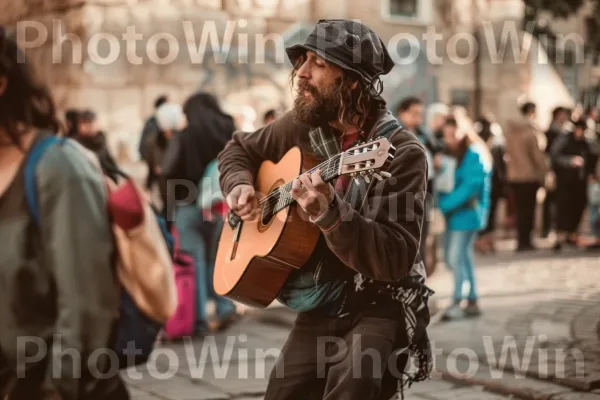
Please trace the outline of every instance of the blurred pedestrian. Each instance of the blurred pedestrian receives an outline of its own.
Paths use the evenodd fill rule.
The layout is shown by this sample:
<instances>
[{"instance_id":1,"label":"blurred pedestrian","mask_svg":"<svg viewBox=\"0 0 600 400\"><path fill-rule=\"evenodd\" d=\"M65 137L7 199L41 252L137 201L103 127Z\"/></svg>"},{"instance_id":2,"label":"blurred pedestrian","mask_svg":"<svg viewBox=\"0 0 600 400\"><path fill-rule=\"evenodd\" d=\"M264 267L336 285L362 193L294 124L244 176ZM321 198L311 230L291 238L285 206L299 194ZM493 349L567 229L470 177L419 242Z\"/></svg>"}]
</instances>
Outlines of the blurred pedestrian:
<instances>
[{"instance_id":1,"label":"blurred pedestrian","mask_svg":"<svg viewBox=\"0 0 600 400\"><path fill-rule=\"evenodd\" d=\"M58 134L59 128L55 106L48 89L35 80L32 65L13 40L6 37L0 26L0 239L2 246L0 253L0 399L29 400L129 399L127 389L113 369L105 351L111 345L119 308L119 296L112 263L115 250L106 205L105 181L75 143L54 144L45 151L35 172L39 218L34 219L26 201L25 171L31 147L44 137ZM27 351L19 344L24 337L31 345L38 339L40 347L29 347ZM30 357L26 363L23 356L31 351L41 357Z\"/></svg>"},{"instance_id":2,"label":"blurred pedestrian","mask_svg":"<svg viewBox=\"0 0 600 400\"><path fill-rule=\"evenodd\" d=\"M486 145L476 134L473 130L465 127L459 127L457 121L452 117L447 119L443 129L445 143L448 153L456 157L458 165L455 171L455 187L450 193L440 193L439 206L446 219L445 248L446 263L454 272L454 283L453 304L444 312L444 318L448 320L470 316L477 316L481 313L478 303L478 295L476 283L474 259L474 245L478 232L486 228L490 206L492 162L490 153ZM469 283L469 291L467 296L464 295L464 283ZM468 301L464 308L460 305L464 300Z\"/></svg>"},{"instance_id":3,"label":"blurred pedestrian","mask_svg":"<svg viewBox=\"0 0 600 400\"><path fill-rule=\"evenodd\" d=\"M167 178L162 174L161 167L171 138L178 132L186 126L186 118L180 105L172 103L163 103L156 111L155 116L158 132L152 135L147 139L146 148L146 154L148 165L153 167L153 173L157 180L162 204L162 214L169 226L172 221L168 214L168 185Z\"/></svg>"},{"instance_id":4,"label":"blurred pedestrian","mask_svg":"<svg viewBox=\"0 0 600 400\"><path fill-rule=\"evenodd\" d=\"M69 109L65 112L65 116L66 136L72 138L77 137L79 111L75 109Z\"/></svg>"},{"instance_id":5,"label":"blurred pedestrian","mask_svg":"<svg viewBox=\"0 0 600 400\"><path fill-rule=\"evenodd\" d=\"M146 190L150 190L158 178L155 172L159 164L152 163L155 161L149 144L155 142L155 138L159 133L160 129L158 125L156 116L155 114L159 107L168 102L168 97L165 95L159 95L154 102L154 108L155 112L147 119L141 133L138 151L141 158L147 165L148 169L148 173L145 185Z\"/></svg>"},{"instance_id":6,"label":"blurred pedestrian","mask_svg":"<svg viewBox=\"0 0 600 400\"><path fill-rule=\"evenodd\" d=\"M106 134L97 128L97 115L91 110L87 109L79 113L78 120L78 126L76 136L72 137L89 150L95 153L98 158L103 171L108 176L117 183L120 173L118 166L112 155L108 146Z\"/></svg>"},{"instance_id":7,"label":"blurred pedestrian","mask_svg":"<svg viewBox=\"0 0 600 400\"><path fill-rule=\"evenodd\" d=\"M494 133L495 122L491 116L485 116L479 118L474 126L475 131L487 146L491 155L493 168L492 169L491 187L490 208L488 219L485 229L481 232L476 243L476 248L483 253L492 252L496 251L495 244L496 239L495 237L497 214L497 207L501 199L506 197L507 190L506 173L506 166L504 160L504 139L500 136L501 132ZM496 129L502 130L497 125Z\"/></svg>"},{"instance_id":8,"label":"blurred pedestrian","mask_svg":"<svg viewBox=\"0 0 600 400\"><path fill-rule=\"evenodd\" d=\"M427 110L426 121L426 127L433 135L437 139L438 143L443 144L443 128L446 118L451 115L450 108L446 104L440 103L435 103L428 106Z\"/></svg>"},{"instance_id":9,"label":"blurred pedestrian","mask_svg":"<svg viewBox=\"0 0 600 400\"><path fill-rule=\"evenodd\" d=\"M556 174L550 162L550 169L544 184L546 193L543 205L543 216L541 237L544 238L548 237L555 224L556 206ZM568 133L564 126L569 120L570 111L566 108L558 106L552 111L552 122L545 134L547 142L546 153L550 158L550 151L553 145L558 138L562 137Z\"/></svg>"},{"instance_id":10,"label":"blurred pedestrian","mask_svg":"<svg viewBox=\"0 0 600 400\"><path fill-rule=\"evenodd\" d=\"M532 242L532 232L534 227L535 213L537 201L537 192L544 182L548 169L545 153L546 139L536 123L536 104L528 102L521 106L522 119L515 121L509 121L505 134L506 138L507 172L508 181L515 197L518 238L517 251L529 251L535 249Z\"/></svg>"},{"instance_id":11,"label":"blurred pedestrian","mask_svg":"<svg viewBox=\"0 0 600 400\"><path fill-rule=\"evenodd\" d=\"M433 209L433 200L435 171L439 167L440 160L437 154L441 151L441 146L434 136L421 128L424 121L424 103L422 99L412 96L406 98L401 101L397 109L397 116L401 124L414 133L425 148L428 164L427 198L425 204L426 208L421 235L420 246L420 252L422 259L428 268L428 262L433 262L432 257L428 257L428 243L429 233Z\"/></svg>"},{"instance_id":12,"label":"blurred pedestrian","mask_svg":"<svg viewBox=\"0 0 600 400\"><path fill-rule=\"evenodd\" d=\"M591 145L585 136L587 124L584 118L574 122L574 131L557 139L552 146L551 155L553 166L556 172L557 184L556 194L557 208L561 212L557 213L557 239L554 247L554 251L560 251L565 243L575 246L579 245L578 227L587 204L588 188L588 182L595 179L595 156Z\"/></svg>"},{"instance_id":13,"label":"blurred pedestrian","mask_svg":"<svg viewBox=\"0 0 600 400\"><path fill-rule=\"evenodd\" d=\"M600 154L600 136L598 136L592 145L593 154L590 169L594 171L594 175L590 177L590 182L588 188L588 199L590 223L592 238L586 243L586 247L590 250L596 250L600 249L600 162L599 158Z\"/></svg>"},{"instance_id":14,"label":"blurred pedestrian","mask_svg":"<svg viewBox=\"0 0 600 400\"><path fill-rule=\"evenodd\" d=\"M177 185L173 194L173 204L177 205L175 211L175 224L181 239L181 249L193 255L196 265L197 282L196 321L196 334L203 336L215 329L224 329L239 318L232 300L216 295L213 284L213 277L218 241L224 218L204 218L198 203L198 192L182 185ZM231 116L223 112L216 98L208 93L197 93L187 100L183 108L187 121L187 127L173 136L169 144L162 166L161 173L167 179L176 179L185 180L197 188L202 187L201 182L207 166L214 160L232 136L235 129L234 121ZM216 320L214 324L208 322L208 300L214 300L216 307Z\"/></svg>"},{"instance_id":15,"label":"blurred pedestrian","mask_svg":"<svg viewBox=\"0 0 600 400\"><path fill-rule=\"evenodd\" d=\"M586 124L585 136L590 142L594 142L597 138L598 134L597 130L598 114L598 110L595 105L591 105L586 108L583 119L584 117Z\"/></svg>"}]
</instances>

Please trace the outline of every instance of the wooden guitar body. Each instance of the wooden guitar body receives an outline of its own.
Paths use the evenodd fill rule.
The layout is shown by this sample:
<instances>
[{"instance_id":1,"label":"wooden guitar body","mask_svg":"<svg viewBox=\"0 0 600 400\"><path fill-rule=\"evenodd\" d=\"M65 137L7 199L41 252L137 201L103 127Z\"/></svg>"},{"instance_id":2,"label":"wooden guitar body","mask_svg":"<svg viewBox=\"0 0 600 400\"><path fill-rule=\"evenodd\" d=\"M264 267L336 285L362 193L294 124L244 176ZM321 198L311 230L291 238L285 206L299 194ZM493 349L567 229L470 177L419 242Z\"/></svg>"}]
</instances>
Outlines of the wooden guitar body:
<instances>
[{"instance_id":1,"label":"wooden guitar body","mask_svg":"<svg viewBox=\"0 0 600 400\"><path fill-rule=\"evenodd\" d=\"M225 221L221 234L216 259L214 278L214 287L217 294L254 307L265 307L272 303L292 271L304 265L314 250L319 238L320 230L309 221L307 215L294 203L277 213L273 217L263 221L262 215L257 221L243 221L238 236L238 242L235 246L236 231ZM267 195L280 186L293 180L303 172L303 158L300 149L296 147L290 150L278 163L264 162L257 173L255 188L260 197Z\"/></svg>"}]
</instances>

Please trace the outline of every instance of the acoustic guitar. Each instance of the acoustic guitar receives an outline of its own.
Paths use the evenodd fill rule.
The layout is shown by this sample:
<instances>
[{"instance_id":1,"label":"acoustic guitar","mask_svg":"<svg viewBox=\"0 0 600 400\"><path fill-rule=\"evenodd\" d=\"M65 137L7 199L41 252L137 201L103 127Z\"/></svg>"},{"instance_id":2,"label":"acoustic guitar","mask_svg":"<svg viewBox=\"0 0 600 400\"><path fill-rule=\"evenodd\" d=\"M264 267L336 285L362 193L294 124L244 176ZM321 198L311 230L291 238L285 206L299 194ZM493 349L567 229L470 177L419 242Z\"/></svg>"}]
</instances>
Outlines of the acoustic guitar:
<instances>
[{"instance_id":1,"label":"acoustic guitar","mask_svg":"<svg viewBox=\"0 0 600 400\"><path fill-rule=\"evenodd\" d=\"M282 288L291 273L304 265L314 250L320 235L320 229L310 222L308 216L295 202L291 195L292 183L300 174L320 169L322 178L326 183L342 175L347 175L357 178L362 176L368 184L372 178L380 180L390 176L384 169L393 158L394 148L387 138L382 137L356 146L338 154L305 172L302 151L297 147L290 149L278 163L266 161L261 164L255 180L255 189L258 194L259 217L252 221L243 221L235 214L229 213L221 234L216 259L214 278L214 286L216 293L247 305L262 308L270 305Z\"/></svg>"}]
</instances>

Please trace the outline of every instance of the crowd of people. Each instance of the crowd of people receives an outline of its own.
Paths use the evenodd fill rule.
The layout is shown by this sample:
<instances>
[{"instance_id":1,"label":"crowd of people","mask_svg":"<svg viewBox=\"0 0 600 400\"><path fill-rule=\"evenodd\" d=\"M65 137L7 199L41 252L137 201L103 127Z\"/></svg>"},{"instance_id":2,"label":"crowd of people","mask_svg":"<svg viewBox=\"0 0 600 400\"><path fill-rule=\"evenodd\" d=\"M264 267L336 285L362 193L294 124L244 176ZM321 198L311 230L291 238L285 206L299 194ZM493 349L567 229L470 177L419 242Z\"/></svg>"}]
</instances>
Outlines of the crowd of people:
<instances>
[{"instance_id":1,"label":"crowd of people","mask_svg":"<svg viewBox=\"0 0 600 400\"><path fill-rule=\"evenodd\" d=\"M217 176L205 176L214 168L209 168L232 135L239 127L233 117L223 110L216 97L202 91L191 96L181 105L170 101L166 94L156 98L152 115L145 121L140 137L138 152L148 169L144 185L150 197L158 193L156 204L170 231L175 232L182 250L194 257L196 276L196 321L195 334L200 336L224 329L239 318L239 314L232 300L216 295L212 281L218 241L226 209L225 202L217 197L206 200L199 199L203 177L218 183ZM68 109L65 114L66 136L75 140L96 154L104 173L116 180L120 170L107 145L106 136L97 126L95 113L91 110ZM273 121L277 115L276 109L270 109L262 116L265 125ZM215 303L216 320L210 320L208 314L208 301ZM167 181L192 183L194 189L188 184L169 186Z\"/></svg>"},{"instance_id":2,"label":"crowd of people","mask_svg":"<svg viewBox=\"0 0 600 400\"><path fill-rule=\"evenodd\" d=\"M156 183L159 190L163 215L180 240L181 249L191 255L195 259L196 283L196 323L195 334L200 336L224 329L239 318L239 314L234 303L229 299L217 295L213 286L213 278L218 242L227 207L224 200L210 191L206 194L201 186L205 178L214 183L218 183L218 168L213 168L218 154L223 150L235 131L240 129L234 118L223 110L216 97L203 91L192 95L182 105L172 102L165 96L158 97L155 102L155 112L147 120L141 135L139 150L141 158L147 164L148 170L145 188L151 192ZM277 116L276 110L270 109L264 115L263 123L268 124ZM211 321L208 314L208 301L214 301L216 319ZM184 181L193 184L168 186L168 182ZM202 194L211 198L201 198Z\"/></svg>"},{"instance_id":3,"label":"crowd of people","mask_svg":"<svg viewBox=\"0 0 600 400\"><path fill-rule=\"evenodd\" d=\"M430 216L434 209L438 209L444 217L444 253L446 266L455 272L454 304L444 313L447 319L479 315L481 311L477 304L477 289L474 270L474 252L486 253L495 252L499 204L502 199L505 203L504 228L516 228L517 252L526 252L536 250L534 242L538 202L541 214L539 238L550 238L553 251L560 251L566 246L591 250L600 248L600 165L597 161L600 138L596 131L597 110L591 106L583 113L564 107L556 107L552 113L552 123L545 132L538 126L536 105L530 101L522 104L519 110L520 118L508 121L502 128L490 114L471 121L462 107L452 107L439 103L426 106L418 97L408 97L401 101L397 109L398 119L415 133L426 149L429 164L427 212ZM421 240L421 251L427 264L435 264L435 239L429 235L428 222L424 223ZM591 229L586 230L582 224L586 210ZM469 283L468 295L464 296L463 285ZM434 266L428 265L428 271L432 271Z\"/></svg>"}]
</instances>

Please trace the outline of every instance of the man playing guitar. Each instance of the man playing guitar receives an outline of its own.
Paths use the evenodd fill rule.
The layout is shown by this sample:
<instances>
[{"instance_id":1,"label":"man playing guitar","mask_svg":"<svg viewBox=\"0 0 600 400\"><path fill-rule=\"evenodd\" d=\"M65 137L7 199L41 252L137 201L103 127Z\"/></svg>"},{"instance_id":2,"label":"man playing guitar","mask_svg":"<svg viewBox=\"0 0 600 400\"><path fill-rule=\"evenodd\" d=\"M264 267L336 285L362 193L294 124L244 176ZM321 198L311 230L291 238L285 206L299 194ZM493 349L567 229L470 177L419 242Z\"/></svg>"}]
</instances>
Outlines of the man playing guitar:
<instances>
[{"instance_id":1,"label":"man playing guitar","mask_svg":"<svg viewBox=\"0 0 600 400\"><path fill-rule=\"evenodd\" d=\"M351 20L321 20L304 44L285 49L294 67L291 80L297 79L297 94L293 109L265 127L253 133L237 132L219 156L221 186L231 210L245 221L257 218L257 196L253 184L257 169L264 160L278 161L291 147L298 146L305 154L323 158L379 135L388 128L390 141L396 150L384 180L368 182L341 177L331 184L323 181L318 171L300 176L293 184L292 196L321 232L319 244L307 263L290 277L277 299L300 313L272 373L265 398L269 400L304 399L388 399L401 390L405 381L420 381L428 377L431 362L426 327L429 321L427 300L431 292L424 284L424 269L418 252L423 219L427 177L427 162L424 150L414 134L402 128L389 111L381 97L382 83L379 76L390 72L394 64L382 40L367 26ZM404 368L410 356L418 358L417 373L405 375Z\"/></svg>"}]
</instances>

